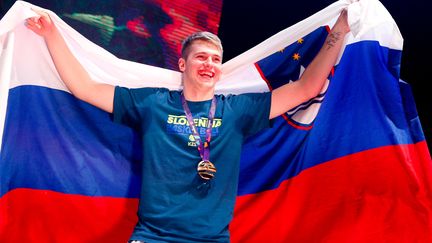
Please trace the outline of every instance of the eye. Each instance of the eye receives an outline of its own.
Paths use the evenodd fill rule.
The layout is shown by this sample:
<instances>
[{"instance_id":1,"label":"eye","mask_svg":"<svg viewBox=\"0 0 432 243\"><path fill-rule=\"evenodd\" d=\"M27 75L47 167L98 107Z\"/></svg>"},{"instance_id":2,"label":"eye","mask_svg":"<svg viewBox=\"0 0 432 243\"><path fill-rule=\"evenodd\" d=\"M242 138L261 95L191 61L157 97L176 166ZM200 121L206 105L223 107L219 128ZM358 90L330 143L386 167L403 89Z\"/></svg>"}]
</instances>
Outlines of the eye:
<instances>
[{"instance_id":1,"label":"eye","mask_svg":"<svg viewBox=\"0 0 432 243\"><path fill-rule=\"evenodd\" d=\"M217 63L221 63L221 58L219 57L214 57L213 60L213 62Z\"/></svg>"},{"instance_id":2,"label":"eye","mask_svg":"<svg viewBox=\"0 0 432 243\"><path fill-rule=\"evenodd\" d=\"M206 58L204 55L200 54L201 55L197 55L196 58L200 60L205 60Z\"/></svg>"}]
</instances>

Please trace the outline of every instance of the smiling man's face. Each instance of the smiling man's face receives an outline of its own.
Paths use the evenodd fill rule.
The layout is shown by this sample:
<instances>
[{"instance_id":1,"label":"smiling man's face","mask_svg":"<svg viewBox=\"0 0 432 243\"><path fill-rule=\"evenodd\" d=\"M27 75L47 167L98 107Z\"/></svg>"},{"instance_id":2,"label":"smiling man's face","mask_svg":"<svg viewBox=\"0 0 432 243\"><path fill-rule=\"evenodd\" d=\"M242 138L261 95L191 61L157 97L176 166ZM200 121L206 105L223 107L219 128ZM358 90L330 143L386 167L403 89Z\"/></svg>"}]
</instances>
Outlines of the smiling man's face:
<instances>
[{"instance_id":1,"label":"smiling man's face","mask_svg":"<svg viewBox=\"0 0 432 243\"><path fill-rule=\"evenodd\" d=\"M222 59L222 54L220 49L215 45L213 43L201 40L196 40L191 45L186 58L180 58L179 63L179 69L183 74L183 78L184 86L189 88L193 88L199 90L214 89L216 82L219 81L221 75Z\"/></svg>"}]
</instances>

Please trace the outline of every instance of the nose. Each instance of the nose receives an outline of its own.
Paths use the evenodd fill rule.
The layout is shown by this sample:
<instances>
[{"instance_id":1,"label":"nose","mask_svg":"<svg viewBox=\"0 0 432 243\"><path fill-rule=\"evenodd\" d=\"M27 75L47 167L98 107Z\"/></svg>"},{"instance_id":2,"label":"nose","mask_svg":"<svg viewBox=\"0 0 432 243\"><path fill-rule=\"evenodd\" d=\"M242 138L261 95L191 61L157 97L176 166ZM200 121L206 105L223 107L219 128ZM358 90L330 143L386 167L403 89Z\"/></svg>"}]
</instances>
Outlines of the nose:
<instances>
[{"instance_id":1,"label":"nose","mask_svg":"<svg viewBox=\"0 0 432 243\"><path fill-rule=\"evenodd\" d=\"M214 64L213 59L212 61L212 57L209 57L205 59L204 62L205 65L210 66Z\"/></svg>"}]
</instances>

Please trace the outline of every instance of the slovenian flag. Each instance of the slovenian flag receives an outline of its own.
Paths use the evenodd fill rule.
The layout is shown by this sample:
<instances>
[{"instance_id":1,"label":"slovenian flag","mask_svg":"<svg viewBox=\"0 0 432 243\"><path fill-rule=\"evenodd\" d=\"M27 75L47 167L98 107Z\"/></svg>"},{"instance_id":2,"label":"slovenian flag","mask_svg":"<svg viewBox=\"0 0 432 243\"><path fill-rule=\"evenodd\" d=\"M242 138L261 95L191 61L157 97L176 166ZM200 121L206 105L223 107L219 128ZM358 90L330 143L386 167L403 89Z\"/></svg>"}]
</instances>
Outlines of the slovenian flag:
<instances>
[{"instance_id":1,"label":"slovenian flag","mask_svg":"<svg viewBox=\"0 0 432 243\"><path fill-rule=\"evenodd\" d=\"M230 229L233 242L432 242L432 163L408 84L398 78L403 40L395 22L378 0L341 0L301 22L278 33L255 47L224 64L222 80L217 84L217 93L265 92L297 80L319 50L341 10L347 7L352 32L347 36L337 64L319 95L275 119L273 127L247 139L242 152L240 181L234 216ZM59 78L43 40L24 26L25 19L36 15L31 9L38 7L18 0L0 22L0 169L0 242L126 242L136 223L140 181L140 141L135 131L111 121L109 114L73 97ZM51 12L50 13L66 42L95 81L130 87L163 87L181 90L180 73L119 59L86 39Z\"/></svg>"}]
</instances>

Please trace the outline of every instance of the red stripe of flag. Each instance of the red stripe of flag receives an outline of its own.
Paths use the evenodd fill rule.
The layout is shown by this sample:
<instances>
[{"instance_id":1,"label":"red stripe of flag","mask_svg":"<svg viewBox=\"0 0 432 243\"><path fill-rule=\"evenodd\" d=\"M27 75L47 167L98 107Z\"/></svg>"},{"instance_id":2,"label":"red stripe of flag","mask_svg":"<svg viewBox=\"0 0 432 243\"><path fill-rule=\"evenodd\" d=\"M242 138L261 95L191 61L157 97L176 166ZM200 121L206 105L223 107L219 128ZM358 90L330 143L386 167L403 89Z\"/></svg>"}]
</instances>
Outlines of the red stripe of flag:
<instances>
[{"instance_id":1,"label":"red stripe of flag","mask_svg":"<svg viewBox=\"0 0 432 243\"><path fill-rule=\"evenodd\" d=\"M284 182L277 189L256 194L237 197L235 216L230 228L233 242L298 242L432 242L431 212L427 212L432 206L432 165L429 153L425 141L414 145L389 146L368 150L333 160L306 170L297 176Z\"/></svg>"}]
</instances>

